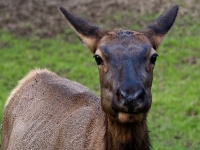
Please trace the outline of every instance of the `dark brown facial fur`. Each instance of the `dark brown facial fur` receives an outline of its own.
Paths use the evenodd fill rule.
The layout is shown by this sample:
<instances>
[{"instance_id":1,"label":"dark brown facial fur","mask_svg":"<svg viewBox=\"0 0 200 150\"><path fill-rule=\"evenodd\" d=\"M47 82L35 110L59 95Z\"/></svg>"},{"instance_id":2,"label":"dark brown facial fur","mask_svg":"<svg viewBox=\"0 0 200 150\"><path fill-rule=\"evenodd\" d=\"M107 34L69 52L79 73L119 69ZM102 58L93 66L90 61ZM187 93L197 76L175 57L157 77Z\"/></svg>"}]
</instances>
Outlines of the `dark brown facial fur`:
<instances>
[{"instance_id":1,"label":"dark brown facial fur","mask_svg":"<svg viewBox=\"0 0 200 150\"><path fill-rule=\"evenodd\" d=\"M102 63L98 66L100 74L101 92L102 92L101 97L103 110L110 115L112 119L118 120L120 122L133 122L142 121L143 117L143 113L147 113L151 105L151 88L153 72L154 64L152 64L150 60L151 56L155 55L156 51L151 47L150 43L143 33L137 31L117 30L110 32L105 36L104 36L100 42L99 47L94 54L97 55L102 59Z\"/></svg>"}]
</instances>

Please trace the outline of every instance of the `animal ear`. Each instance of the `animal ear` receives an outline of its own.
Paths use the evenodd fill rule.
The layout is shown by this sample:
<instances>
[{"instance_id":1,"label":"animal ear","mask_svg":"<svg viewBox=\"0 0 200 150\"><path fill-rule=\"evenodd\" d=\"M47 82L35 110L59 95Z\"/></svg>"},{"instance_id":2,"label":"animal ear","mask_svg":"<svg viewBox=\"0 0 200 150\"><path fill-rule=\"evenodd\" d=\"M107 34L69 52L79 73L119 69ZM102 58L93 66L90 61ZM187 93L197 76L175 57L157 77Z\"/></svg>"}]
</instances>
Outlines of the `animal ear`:
<instances>
[{"instance_id":1,"label":"animal ear","mask_svg":"<svg viewBox=\"0 0 200 150\"><path fill-rule=\"evenodd\" d=\"M165 13L163 14L159 17L151 24L146 27L147 28L143 30L147 37L149 38L152 45L154 49L157 49L162 40L172 26L176 18L178 11L178 6L176 5L173 7Z\"/></svg>"},{"instance_id":2,"label":"animal ear","mask_svg":"<svg viewBox=\"0 0 200 150\"><path fill-rule=\"evenodd\" d=\"M96 26L92 24L86 20L73 14L62 7L59 7L60 10L68 21L72 28L75 30L82 41L93 53L95 53L97 46L98 41L100 40L103 35L103 32Z\"/></svg>"}]
</instances>

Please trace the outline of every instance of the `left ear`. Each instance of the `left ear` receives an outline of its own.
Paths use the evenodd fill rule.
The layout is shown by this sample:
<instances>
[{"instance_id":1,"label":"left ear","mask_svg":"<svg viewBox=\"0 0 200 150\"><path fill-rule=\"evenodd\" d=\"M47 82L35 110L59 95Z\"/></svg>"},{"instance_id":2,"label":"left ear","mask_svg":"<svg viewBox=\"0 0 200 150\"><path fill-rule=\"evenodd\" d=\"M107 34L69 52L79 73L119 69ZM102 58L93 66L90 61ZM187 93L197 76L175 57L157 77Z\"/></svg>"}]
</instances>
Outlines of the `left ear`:
<instances>
[{"instance_id":1,"label":"left ear","mask_svg":"<svg viewBox=\"0 0 200 150\"><path fill-rule=\"evenodd\" d=\"M102 38L104 32L100 30L97 26L95 26L86 20L80 17L79 17L63 8L64 7L59 7L60 10L68 21L72 28L75 30L82 41L90 50L91 52L95 53L98 41Z\"/></svg>"},{"instance_id":2,"label":"left ear","mask_svg":"<svg viewBox=\"0 0 200 150\"><path fill-rule=\"evenodd\" d=\"M178 6L176 5L173 7L165 13L163 14L159 17L151 24L144 29L143 32L150 40L151 43L153 48L156 50L164 37L170 29L172 26L176 18L178 11Z\"/></svg>"}]
</instances>

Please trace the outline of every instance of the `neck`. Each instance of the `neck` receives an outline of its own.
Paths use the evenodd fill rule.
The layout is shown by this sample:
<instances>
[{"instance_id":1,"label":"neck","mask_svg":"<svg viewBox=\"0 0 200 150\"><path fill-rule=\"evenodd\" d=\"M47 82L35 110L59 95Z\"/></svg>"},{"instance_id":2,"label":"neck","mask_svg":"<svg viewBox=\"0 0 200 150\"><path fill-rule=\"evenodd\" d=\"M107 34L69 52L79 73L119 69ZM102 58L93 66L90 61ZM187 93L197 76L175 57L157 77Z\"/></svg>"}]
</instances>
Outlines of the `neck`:
<instances>
[{"instance_id":1,"label":"neck","mask_svg":"<svg viewBox=\"0 0 200 150\"><path fill-rule=\"evenodd\" d=\"M107 150L115 149L116 150L149 150L151 145L150 143L147 126L146 124L146 120L142 122L135 124L129 123L131 124L123 124L116 122L113 121L108 118L107 119L107 125L106 138L105 136L107 143Z\"/></svg>"}]
</instances>

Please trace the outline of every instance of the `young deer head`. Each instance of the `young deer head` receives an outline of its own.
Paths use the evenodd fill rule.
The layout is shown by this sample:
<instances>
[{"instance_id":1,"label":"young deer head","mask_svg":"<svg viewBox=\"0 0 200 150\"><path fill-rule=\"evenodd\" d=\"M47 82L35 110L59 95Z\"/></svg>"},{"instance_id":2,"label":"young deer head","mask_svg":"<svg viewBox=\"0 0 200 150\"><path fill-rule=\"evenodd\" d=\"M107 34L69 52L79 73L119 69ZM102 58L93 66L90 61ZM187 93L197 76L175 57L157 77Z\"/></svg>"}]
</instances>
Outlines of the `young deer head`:
<instances>
[{"instance_id":1,"label":"young deer head","mask_svg":"<svg viewBox=\"0 0 200 150\"><path fill-rule=\"evenodd\" d=\"M93 54L99 69L101 89L101 100L102 108L109 118L112 121L120 123L138 123L146 120L146 115L151 106L152 101L151 90L153 75L153 71L156 61L157 55L157 49L162 40L173 24L177 15L178 6L175 6L162 15L151 24L142 30L124 30L118 29L107 31L101 29L87 21L75 15L60 7L61 12L62 12L82 41L90 50Z\"/></svg>"}]
</instances>

